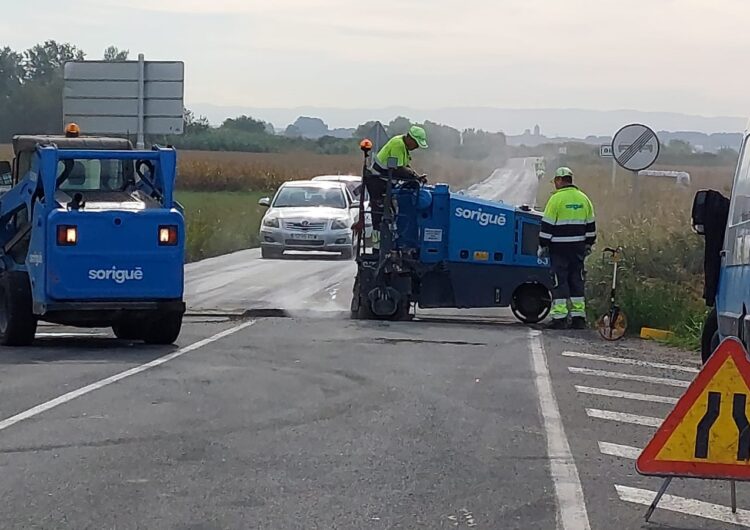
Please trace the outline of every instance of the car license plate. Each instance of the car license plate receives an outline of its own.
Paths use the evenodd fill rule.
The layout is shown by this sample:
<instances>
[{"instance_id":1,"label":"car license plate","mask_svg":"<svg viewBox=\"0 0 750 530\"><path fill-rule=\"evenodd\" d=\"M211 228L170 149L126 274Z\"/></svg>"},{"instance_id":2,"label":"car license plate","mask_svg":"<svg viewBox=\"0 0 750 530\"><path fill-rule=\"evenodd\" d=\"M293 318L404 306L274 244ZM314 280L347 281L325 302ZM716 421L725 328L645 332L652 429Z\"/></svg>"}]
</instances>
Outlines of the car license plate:
<instances>
[{"instance_id":1,"label":"car license plate","mask_svg":"<svg viewBox=\"0 0 750 530\"><path fill-rule=\"evenodd\" d=\"M302 240L314 240L318 239L316 234L304 233L295 233L291 234L291 239Z\"/></svg>"}]
</instances>

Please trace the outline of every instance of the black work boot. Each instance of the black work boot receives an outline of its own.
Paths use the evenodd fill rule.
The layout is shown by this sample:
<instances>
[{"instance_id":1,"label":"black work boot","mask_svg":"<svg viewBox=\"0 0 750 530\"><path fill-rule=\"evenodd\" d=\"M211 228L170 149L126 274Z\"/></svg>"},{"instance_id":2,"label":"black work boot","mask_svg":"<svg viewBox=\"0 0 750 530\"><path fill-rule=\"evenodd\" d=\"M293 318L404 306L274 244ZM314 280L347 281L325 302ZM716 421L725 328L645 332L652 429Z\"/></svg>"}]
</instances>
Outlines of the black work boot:
<instances>
[{"instance_id":1,"label":"black work boot","mask_svg":"<svg viewBox=\"0 0 750 530\"><path fill-rule=\"evenodd\" d=\"M554 319L547 325L545 329L554 330L563 330L568 329L567 319L563 318L559 319Z\"/></svg>"},{"instance_id":2,"label":"black work boot","mask_svg":"<svg viewBox=\"0 0 750 530\"><path fill-rule=\"evenodd\" d=\"M586 320L585 317L573 317L572 320L571 325L572 329L578 330L582 330L587 328Z\"/></svg>"}]
</instances>

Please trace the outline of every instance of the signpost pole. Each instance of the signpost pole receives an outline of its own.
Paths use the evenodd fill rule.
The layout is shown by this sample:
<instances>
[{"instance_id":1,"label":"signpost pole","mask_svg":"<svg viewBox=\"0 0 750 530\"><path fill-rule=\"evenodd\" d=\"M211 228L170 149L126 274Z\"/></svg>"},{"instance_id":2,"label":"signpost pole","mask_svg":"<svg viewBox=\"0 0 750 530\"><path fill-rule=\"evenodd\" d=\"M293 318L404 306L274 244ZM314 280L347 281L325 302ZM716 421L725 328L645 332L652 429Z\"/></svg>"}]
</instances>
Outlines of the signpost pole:
<instances>
[{"instance_id":1,"label":"signpost pole","mask_svg":"<svg viewBox=\"0 0 750 530\"><path fill-rule=\"evenodd\" d=\"M734 481L731 481L731 510L733 514L737 513L736 491L736 481L732 480Z\"/></svg>"},{"instance_id":2,"label":"signpost pole","mask_svg":"<svg viewBox=\"0 0 750 530\"><path fill-rule=\"evenodd\" d=\"M661 499L665 493L672 480L672 477L668 477L664 481L657 494L645 515L645 521L649 523L649 520L656 508Z\"/></svg>"},{"instance_id":3,"label":"signpost pole","mask_svg":"<svg viewBox=\"0 0 750 530\"><path fill-rule=\"evenodd\" d=\"M612 170L611 181L612 189L615 189L616 185L616 175L617 163L614 157L612 157Z\"/></svg>"},{"instance_id":4,"label":"signpost pole","mask_svg":"<svg viewBox=\"0 0 750 530\"><path fill-rule=\"evenodd\" d=\"M640 180L639 176L638 171L632 171L633 179L633 194L637 202L640 198Z\"/></svg>"},{"instance_id":5,"label":"signpost pole","mask_svg":"<svg viewBox=\"0 0 750 530\"><path fill-rule=\"evenodd\" d=\"M145 119L144 118L145 111L144 107L145 93L145 61L144 54L139 54L138 59L138 97L137 136L137 149L145 149L144 129L145 131L144 123Z\"/></svg>"}]
</instances>

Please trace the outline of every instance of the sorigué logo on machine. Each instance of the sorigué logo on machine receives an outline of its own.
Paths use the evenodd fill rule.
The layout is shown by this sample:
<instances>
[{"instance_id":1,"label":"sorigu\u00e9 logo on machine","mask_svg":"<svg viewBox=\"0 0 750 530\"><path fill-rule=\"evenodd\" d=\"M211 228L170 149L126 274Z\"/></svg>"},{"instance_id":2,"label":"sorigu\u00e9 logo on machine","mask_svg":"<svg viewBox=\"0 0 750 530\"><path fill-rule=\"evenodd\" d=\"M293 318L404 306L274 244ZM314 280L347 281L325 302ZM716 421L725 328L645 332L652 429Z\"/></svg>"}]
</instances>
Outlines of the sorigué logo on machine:
<instances>
[{"instance_id":1,"label":"sorigu\u00e9 logo on machine","mask_svg":"<svg viewBox=\"0 0 750 530\"><path fill-rule=\"evenodd\" d=\"M143 280L144 275L141 267L136 267L133 269L119 269L115 266L108 269L92 269L88 271L88 278L91 280L111 280L118 284L122 284L129 280L139 281Z\"/></svg>"},{"instance_id":2,"label":"sorigu\u00e9 logo on machine","mask_svg":"<svg viewBox=\"0 0 750 530\"><path fill-rule=\"evenodd\" d=\"M458 217L476 221L482 226L494 225L503 226L506 224L506 218L504 214L496 214L485 212L484 213L480 207L476 210L460 207L455 208L455 216Z\"/></svg>"}]
</instances>

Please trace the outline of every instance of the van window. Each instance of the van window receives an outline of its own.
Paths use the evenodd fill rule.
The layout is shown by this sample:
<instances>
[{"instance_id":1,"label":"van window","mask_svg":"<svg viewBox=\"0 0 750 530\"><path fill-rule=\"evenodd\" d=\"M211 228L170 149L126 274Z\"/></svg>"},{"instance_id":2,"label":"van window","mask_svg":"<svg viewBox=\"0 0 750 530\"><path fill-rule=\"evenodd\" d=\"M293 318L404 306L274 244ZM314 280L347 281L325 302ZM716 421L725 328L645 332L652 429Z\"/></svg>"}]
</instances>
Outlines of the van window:
<instances>
[{"instance_id":1,"label":"van window","mask_svg":"<svg viewBox=\"0 0 750 530\"><path fill-rule=\"evenodd\" d=\"M732 192L732 203L730 217L732 226L737 224L750 220L750 146L748 146L748 140L746 139L743 146L740 162Z\"/></svg>"}]
</instances>

